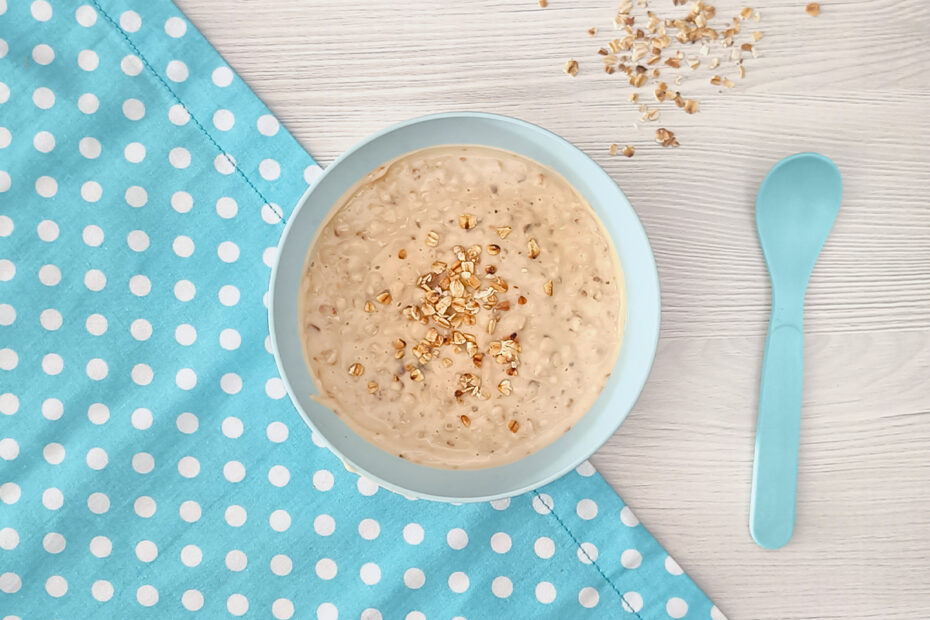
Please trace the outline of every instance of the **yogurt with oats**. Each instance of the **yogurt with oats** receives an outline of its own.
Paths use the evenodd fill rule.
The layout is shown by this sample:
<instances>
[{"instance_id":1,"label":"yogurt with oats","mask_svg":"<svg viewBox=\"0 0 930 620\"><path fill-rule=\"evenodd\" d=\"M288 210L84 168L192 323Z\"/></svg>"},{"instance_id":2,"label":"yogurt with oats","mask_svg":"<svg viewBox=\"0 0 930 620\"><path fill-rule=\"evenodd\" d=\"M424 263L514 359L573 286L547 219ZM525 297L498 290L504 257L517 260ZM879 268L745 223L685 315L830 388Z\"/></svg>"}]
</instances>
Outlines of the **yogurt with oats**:
<instances>
[{"instance_id":1,"label":"yogurt with oats","mask_svg":"<svg viewBox=\"0 0 930 620\"><path fill-rule=\"evenodd\" d=\"M569 430L591 407L607 380L619 353L625 312L623 276L614 247L593 210L573 187L556 172L516 153L479 146L441 146L408 153L374 170L339 200L318 233L307 256L300 294L300 331L307 363L319 391L318 399L373 445L412 462L444 469L474 469L504 465L541 449Z\"/></svg>"}]
</instances>

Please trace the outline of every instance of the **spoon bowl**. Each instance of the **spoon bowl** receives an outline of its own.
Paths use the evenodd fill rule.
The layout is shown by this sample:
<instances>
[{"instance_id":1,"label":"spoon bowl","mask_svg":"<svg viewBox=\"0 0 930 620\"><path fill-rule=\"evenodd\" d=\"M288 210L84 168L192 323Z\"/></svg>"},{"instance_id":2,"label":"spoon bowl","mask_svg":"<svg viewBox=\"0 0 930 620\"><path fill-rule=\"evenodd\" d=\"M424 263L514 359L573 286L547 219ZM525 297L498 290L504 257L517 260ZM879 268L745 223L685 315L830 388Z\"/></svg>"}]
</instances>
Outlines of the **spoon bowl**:
<instances>
[{"instance_id":1,"label":"spoon bowl","mask_svg":"<svg viewBox=\"0 0 930 620\"><path fill-rule=\"evenodd\" d=\"M841 203L842 181L838 168L828 157L814 153L801 153L783 159L772 168L761 185L756 202L757 231L772 283L772 308L762 368L750 514L750 531L755 541L762 547L772 549L784 546L791 538L794 526L803 377L803 313L804 299L814 265L835 221Z\"/></svg>"}]
</instances>

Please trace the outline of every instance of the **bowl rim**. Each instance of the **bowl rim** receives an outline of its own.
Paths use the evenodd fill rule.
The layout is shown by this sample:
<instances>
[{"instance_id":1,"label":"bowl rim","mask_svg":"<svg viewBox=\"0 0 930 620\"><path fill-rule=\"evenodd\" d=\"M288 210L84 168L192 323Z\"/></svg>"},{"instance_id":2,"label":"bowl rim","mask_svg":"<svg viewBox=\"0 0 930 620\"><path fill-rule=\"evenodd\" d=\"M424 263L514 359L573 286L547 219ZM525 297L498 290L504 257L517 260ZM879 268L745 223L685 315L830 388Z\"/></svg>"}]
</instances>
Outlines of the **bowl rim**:
<instances>
[{"instance_id":1,"label":"bowl rim","mask_svg":"<svg viewBox=\"0 0 930 620\"><path fill-rule=\"evenodd\" d=\"M518 496L542 487L574 470L599 450L616 432L626 419L645 387L656 357L661 326L661 290L658 270L652 247L638 214L613 177L582 149L561 136L539 125L507 115L473 111L455 111L423 115L389 125L367 136L339 155L308 187L297 201L288 216L279 240L269 282L268 317L271 347L278 371L293 406L311 430L325 441L327 447L342 463L347 470L363 475L388 490L411 499L424 499L448 503L470 503L491 501ZM463 497L447 494L443 495L411 490L392 482L357 464L330 443L302 406L288 377L288 373L278 348L279 331L275 320L276 286L283 248L289 237L297 215L305 206L314 190L345 160L371 143L389 134L410 126L437 120L462 118L481 119L512 124L525 130L540 133L587 160L617 188L631 214L635 232L645 240L644 264L639 267L654 289L655 331L644 345L648 347L649 355L627 409L618 415L600 439L591 443L573 460L545 476L508 491L493 493L488 495ZM613 234L607 229L612 245L616 246ZM619 361L619 355L610 372L614 372ZM624 270L624 279L628 280L628 274Z\"/></svg>"}]
</instances>

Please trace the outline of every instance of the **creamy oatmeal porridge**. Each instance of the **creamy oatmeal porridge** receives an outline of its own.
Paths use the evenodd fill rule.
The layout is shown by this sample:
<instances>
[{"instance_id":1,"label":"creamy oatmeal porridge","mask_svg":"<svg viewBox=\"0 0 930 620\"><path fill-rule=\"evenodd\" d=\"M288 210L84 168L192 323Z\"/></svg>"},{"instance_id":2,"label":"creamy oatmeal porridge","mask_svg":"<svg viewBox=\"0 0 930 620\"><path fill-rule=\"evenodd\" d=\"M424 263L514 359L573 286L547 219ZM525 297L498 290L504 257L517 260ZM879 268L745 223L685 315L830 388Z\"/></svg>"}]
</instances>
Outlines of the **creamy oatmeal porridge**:
<instances>
[{"instance_id":1,"label":"creamy oatmeal porridge","mask_svg":"<svg viewBox=\"0 0 930 620\"><path fill-rule=\"evenodd\" d=\"M373 171L341 198L316 236L307 259L300 292L300 331L307 362L319 391L318 398L370 443L413 462L446 469L472 469L506 464L542 448L569 430L588 411L606 382L619 351L625 312L622 272L613 245L590 206L560 174L512 152L476 146L444 146L411 152Z\"/></svg>"}]
</instances>

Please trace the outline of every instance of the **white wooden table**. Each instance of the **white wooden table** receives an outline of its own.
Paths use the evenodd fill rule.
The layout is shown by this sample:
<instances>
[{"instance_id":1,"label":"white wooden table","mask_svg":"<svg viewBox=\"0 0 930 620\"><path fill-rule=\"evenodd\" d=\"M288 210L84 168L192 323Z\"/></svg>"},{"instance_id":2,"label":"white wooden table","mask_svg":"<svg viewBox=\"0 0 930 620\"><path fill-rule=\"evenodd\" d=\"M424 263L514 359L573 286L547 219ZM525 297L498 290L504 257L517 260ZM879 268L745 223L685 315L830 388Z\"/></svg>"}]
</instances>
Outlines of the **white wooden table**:
<instances>
[{"instance_id":1,"label":"white wooden table","mask_svg":"<svg viewBox=\"0 0 930 620\"><path fill-rule=\"evenodd\" d=\"M324 165L361 138L389 124L429 112L469 109L514 115L547 126L591 154L614 176L639 212L655 250L663 286L662 340L650 381L629 419L593 461L655 534L731 619L930 618L930 253L930 92L926 79L930 66L924 45L930 26L930 7L920 0L825 0L818 19L804 14L804 1L777 0L761 6L762 58L746 60L747 78L722 94L708 83L708 73L683 71L682 91L701 100L701 111L691 117L671 108L658 123L675 131L683 146L664 150L652 142L656 123L633 124L640 114L625 100L632 87L602 71L594 50L606 41L618 0L552 0L544 10L533 0L472 0L468 1L178 0L178 4L299 140ZM756 189L770 166L786 154L813 149L833 157L844 174L845 202L811 280L806 309L806 367L797 525L792 543L777 552L763 551L750 540L747 524L758 381L769 306L769 281L755 234L753 205ZM633 159L607 155L610 142L637 145ZM668 0L652 0L652 8L662 16L683 11ZM581 61L581 73L573 80L560 70L570 56ZM731 16L744 5L720 0L717 14ZM594 40L585 33L593 25L602 31Z\"/></svg>"}]
</instances>

